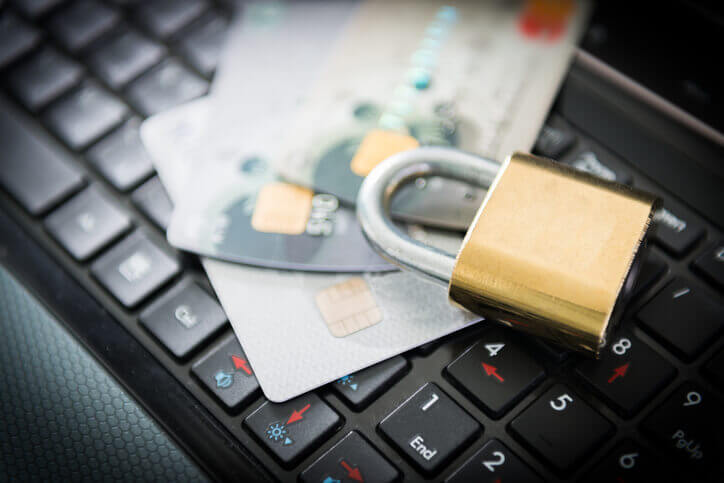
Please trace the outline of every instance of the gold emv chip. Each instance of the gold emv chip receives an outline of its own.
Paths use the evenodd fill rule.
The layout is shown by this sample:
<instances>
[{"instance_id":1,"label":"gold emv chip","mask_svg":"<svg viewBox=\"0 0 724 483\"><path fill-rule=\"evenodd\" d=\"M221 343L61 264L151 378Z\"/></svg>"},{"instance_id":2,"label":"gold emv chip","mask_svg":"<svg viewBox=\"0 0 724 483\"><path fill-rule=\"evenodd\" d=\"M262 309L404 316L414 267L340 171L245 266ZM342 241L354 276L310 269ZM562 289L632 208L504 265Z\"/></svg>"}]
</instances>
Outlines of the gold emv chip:
<instances>
[{"instance_id":1,"label":"gold emv chip","mask_svg":"<svg viewBox=\"0 0 724 483\"><path fill-rule=\"evenodd\" d=\"M375 166L387 158L399 152L416 148L420 145L416 139L408 135L392 131L388 131L379 129L374 129L367 133L362 141L350 163L351 170L356 174L363 177L369 174Z\"/></svg>"},{"instance_id":2,"label":"gold emv chip","mask_svg":"<svg viewBox=\"0 0 724 483\"><path fill-rule=\"evenodd\" d=\"M382 313L364 279L360 277L353 277L345 281L326 288L317 293L315 301L331 334L336 337L343 337L376 324L382 320Z\"/></svg>"},{"instance_id":3,"label":"gold emv chip","mask_svg":"<svg viewBox=\"0 0 724 483\"><path fill-rule=\"evenodd\" d=\"M313 191L306 188L283 182L273 182L262 187L258 194L251 222L252 227L259 232L295 235L301 234L305 232L312 206Z\"/></svg>"}]
</instances>

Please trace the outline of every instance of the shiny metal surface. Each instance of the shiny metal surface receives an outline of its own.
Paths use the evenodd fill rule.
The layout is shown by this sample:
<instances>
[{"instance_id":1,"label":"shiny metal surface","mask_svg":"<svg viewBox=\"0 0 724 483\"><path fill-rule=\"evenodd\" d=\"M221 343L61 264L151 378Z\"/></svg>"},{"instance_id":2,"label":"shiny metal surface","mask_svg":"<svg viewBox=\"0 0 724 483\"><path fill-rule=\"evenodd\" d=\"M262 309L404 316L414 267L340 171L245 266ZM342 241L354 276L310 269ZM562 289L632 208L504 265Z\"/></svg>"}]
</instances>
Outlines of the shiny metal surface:
<instances>
[{"instance_id":1,"label":"shiny metal surface","mask_svg":"<svg viewBox=\"0 0 724 483\"><path fill-rule=\"evenodd\" d=\"M396 190L420 177L435 175L462 181L487 189L496 177L500 163L451 148L437 147L424 147L399 153L380 163L365 179L357 197L357 215L364 232L372 245L384 258L406 269L420 273L430 279L448 286L456 260L448 254L430 247L412 239L396 227L391 221L389 215L390 201Z\"/></svg>"}]
</instances>

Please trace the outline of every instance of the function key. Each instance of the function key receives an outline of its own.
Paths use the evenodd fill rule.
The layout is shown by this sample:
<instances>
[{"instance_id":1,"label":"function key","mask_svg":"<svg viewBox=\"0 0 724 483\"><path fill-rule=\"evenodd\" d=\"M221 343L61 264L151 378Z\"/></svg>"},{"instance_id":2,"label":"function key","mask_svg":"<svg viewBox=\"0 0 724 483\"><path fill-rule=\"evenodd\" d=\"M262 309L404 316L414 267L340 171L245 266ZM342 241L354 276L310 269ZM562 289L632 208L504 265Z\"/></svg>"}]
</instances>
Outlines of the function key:
<instances>
[{"instance_id":1,"label":"function key","mask_svg":"<svg viewBox=\"0 0 724 483\"><path fill-rule=\"evenodd\" d=\"M420 469L427 473L434 473L461 451L477 436L481 429L480 424L434 384L427 383L383 420L379 425L379 430L385 436Z\"/></svg>"},{"instance_id":2,"label":"function key","mask_svg":"<svg viewBox=\"0 0 724 483\"><path fill-rule=\"evenodd\" d=\"M153 177L133 192L132 197L133 201L145 215L151 219L158 227L165 231L170 221L173 210L173 205L167 193L161 183L158 177Z\"/></svg>"},{"instance_id":3,"label":"function key","mask_svg":"<svg viewBox=\"0 0 724 483\"><path fill-rule=\"evenodd\" d=\"M684 279L677 277L667 285L649 302L640 310L637 316L645 329L683 359L689 361L694 359L708 346L713 342L724 326L724 308L707 295L695 285Z\"/></svg>"},{"instance_id":4,"label":"function key","mask_svg":"<svg viewBox=\"0 0 724 483\"><path fill-rule=\"evenodd\" d=\"M226 36L226 32L228 28L228 21L215 13L202 21L200 25L196 26L186 35L182 39L179 44L179 47L184 56L198 71L207 76L211 75L217 66L222 46Z\"/></svg>"},{"instance_id":5,"label":"function key","mask_svg":"<svg viewBox=\"0 0 724 483\"><path fill-rule=\"evenodd\" d=\"M714 246L708 248L703 254L694 261L693 267L710 281L721 289L724 289L724 240L722 240Z\"/></svg>"},{"instance_id":6,"label":"function key","mask_svg":"<svg viewBox=\"0 0 724 483\"><path fill-rule=\"evenodd\" d=\"M52 48L46 47L9 73L8 77L10 87L15 94L28 109L36 111L43 107L78 83L82 76L83 70L78 64L63 56Z\"/></svg>"},{"instance_id":7,"label":"function key","mask_svg":"<svg viewBox=\"0 0 724 483\"><path fill-rule=\"evenodd\" d=\"M131 84L128 91L129 99L143 115L149 116L187 102L204 94L208 87L207 82L174 60L167 60Z\"/></svg>"},{"instance_id":8,"label":"function key","mask_svg":"<svg viewBox=\"0 0 724 483\"><path fill-rule=\"evenodd\" d=\"M509 482L542 482L543 480L537 475L511 451L499 441L494 439L488 442L447 479L445 483L463 483L474 482L483 483L488 482L492 483Z\"/></svg>"},{"instance_id":9,"label":"function key","mask_svg":"<svg viewBox=\"0 0 724 483\"><path fill-rule=\"evenodd\" d=\"M0 146L2 146L2 169L0 169L0 183L30 214L37 215L45 212L80 188L83 183L83 176L70 157L62 147L54 141L32 121L8 103L0 95Z\"/></svg>"},{"instance_id":10,"label":"function key","mask_svg":"<svg viewBox=\"0 0 724 483\"><path fill-rule=\"evenodd\" d=\"M91 268L91 272L125 307L130 308L136 305L175 276L181 268L175 258L163 251L144 234L140 231L136 231L127 237L94 262Z\"/></svg>"},{"instance_id":11,"label":"function key","mask_svg":"<svg viewBox=\"0 0 724 483\"><path fill-rule=\"evenodd\" d=\"M192 366L192 372L225 406L229 410L234 410L250 402L259 392L259 385L252 369L235 335L232 334L218 344Z\"/></svg>"},{"instance_id":12,"label":"function key","mask_svg":"<svg viewBox=\"0 0 724 483\"><path fill-rule=\"evenodd\" d=\"M67 50L76 52L84 48L108 31L116 24L120 17L116 10L96 1L82 0L74 3L52 17L49 22L49 28Z\"/></svg>"},{"instance_id":13,"label":"function key","mask_svg":"<svg viewBox=\"0 0 724 483\"><path fill-rule=\"evenodd\" d=\"M279 461L287 468L293 466L318 447L338 429L342 426L344 419L314 393L308 393L299 397L283 403L266 402L244 420L244 424Z\"/></svg>"},{"instance_id":14,"label":"function key","mask_svg":"<svg viewBox=\"0 0 724 483\"><path fill-rule=\"evenodd\" d=\"M153 166L151 160L142 143L139 134L139 123L137 119L131 119L118 129L103 139L88 151L87 158L115 188L124 191L134 186L153 173Z\"/></svg>"},{"instance_id":15,"label":"function key","mask_svg":"<svg viewBox=\"0 0 724 483\"><path fill-rule=\"evenodd\" d=\"M658 408L643 421L643 429L681 461L687 463L690 467L705 470L715 465L722 469L721 454L724 449L724 419L721 412L721 402L710 393L692 382L687 382L680 387Z\"/></svg>"},{"instance_id":16,"label":"function key","mask_svg":"<svg viewBox=\"0 0 724 483\"><path fill-rule=\"evenodd\" d=\"M88 259L126 231L130 229L131 223L127 215L104 195L94 187L90 186L48 216L45 221L45 226L50 233L76 260L83 261Z\"/></svg>"},{"instance_id":17,"label":"function key","mask_svg":"<svg viewBox=\"0 0 724 483\"><path fill-rule=\"evenodd\" d=\"M583 146L574 154L563 161L576 169L606 180L627 184L631 184L633 180L632 175L619 167L620 162L616 161L613 156L602 149L593 149Z\"/></svg>"},{"instance_id":18,"label":"function key","mask_svg":"<svg viewBox=\"0 0 724 483\"><path fill-rule=\"evenodd\" d=\"M304 483L367 482L392 483L399 480L400 475L399 471L356 431L352 431L310 466L300 474L300 480Z\"/></svg>"},{"instance_id":19,"label":"function key","mask_svg":"<svg viewBox=\"0 0 724 483\"><path fill-rule=\"evenodd\" d=\"M653 241L659 245L674 256L681 257L688 253L697 241L703 237L705 232L705 228L689 217L685 217L677 212L670 211L665 208L661 208L655 212L653 219L654 225L654 229L652 233Z\"/></svg>"},{"instance_id":20,"label":"function key","mask_svg":"<svg viewBox=\"0 0 724 483\"><path fill-rule=\"evenodd\" d=\"M144 2L139 5L137 15L139 21L145 25L147 29L153 33L156 37L166 38L174 34L187 25L196 18L207 8L207 4L205 0L158 0L151 2Z\"/></svg>"},{"instance_id":21,"label":"function key","mask_svg":"<svg viewBox=\"0 0 724 483\"><path fill-rule=\"evenodd\" d=\"M585 359L575 370L581 376L619 412L626 417L631 417L649 401L675 376L676 372L672 366L643 342L628 331L621 331L609 340L612 340L602 352L599 360Z\"/></svg>"},{"instance_id":22,"label":"function key","mask_svg":"<svg viewBox=\"0 0 724 483\"><path fill-rule=\"evenodd\" d=\"M0 11L0 69L16 60L29 51L39 42L40 36L39 32L29 26L23 21L7 11Z\"/></svg>"},{"instance_id":23,"label":"function key","mask_svg":"<svg viewBox=\"0 0 724 483\"><path fill-rule=\"evenodd\" d=\"M401 356L397 356L347 376L342 377L332 384L332 388L349 404L358 411L363 409L401 378L408 366L407 360Z\"/></svg>"},{"instance_id":24,"label":"function key","mask_svg":"<svg viewBox=\"0 0 724 483\"><path fill-rule=\"evenodd\" d=\"M125 29L95 50L89 57L89 64L101 79L114 89L119 89L159 62L166 52L164 47L132 30Z\"/></svg>"},{"instance_id":25,"label":"function key","mask_svg":"<svg viewBox=\"0 0 724 483\"><path fill-rule=\"evenodd\" d=\"M561 472L567 472L586 455L594 451L613 431L613 425L568 388L558 383L527 408L510 423L510 430L533 451L539 454Z\"/></svg>"},{"instance_id":26,"label":"function key","mask_svg":"<svg viewBox=\"0 0 724 483\"><path fill-rule=\"evenodd\" d=\"M621 443L598 464L586 477L584 481L599 483L647 483L653 481L676 481L671 472L672 468L667 468L660 459L651 454L634 441L626 440Z\"/></svg>"},{"instance_id":27,"label":"function key","mask_svg":"<svg viewBox=\"0 0 724 483\"><path fill-rule=\"evenodd\" d=\"M127 113L127 108L122 102L94 83L88 82L76 91L52 105L46 113L46 119L51 129L74 150L79 150L84 148L102 135L108 132L122 122Z\"/></svg>"},{"instance_id":28,"label":"function key","mask_svg":"<svg viewBox=\"0 0 724 483\"><path fill-rule=\"evenodd\" d=\"M470 397L494 418L499 418L546 377L543 367L528 355L529 351L521 347L515 337L511 332L501 328L495 328L482 334L480 341L466 351L447 367L447 372L464 393Z\"/></svg>"},{"instance_id":29,"label":"function key","mask_svg":"<svg viewBox=\"0 0 724 483\"><path fill-rule=\"evenodd\" d=\"M206 292L188 279L178 284L141 313L139 318L142 325L146 327L172 353L179 358L185 358L197 349L226 324L227 318L221 306Z\"/></svg>"},{"instance_id":30,"label":"function key","mask_svg":"<svg viewBox=\"0 0 724 483\"><path fill-rule=\"evenodd\" d=\"M555 127L551 125L544 125L540 132L533 148L535 153L552 159L557 160L563 155L570 150L576 141L576 136L569 130L559 127Z\"/></svg>"}]
</instances>

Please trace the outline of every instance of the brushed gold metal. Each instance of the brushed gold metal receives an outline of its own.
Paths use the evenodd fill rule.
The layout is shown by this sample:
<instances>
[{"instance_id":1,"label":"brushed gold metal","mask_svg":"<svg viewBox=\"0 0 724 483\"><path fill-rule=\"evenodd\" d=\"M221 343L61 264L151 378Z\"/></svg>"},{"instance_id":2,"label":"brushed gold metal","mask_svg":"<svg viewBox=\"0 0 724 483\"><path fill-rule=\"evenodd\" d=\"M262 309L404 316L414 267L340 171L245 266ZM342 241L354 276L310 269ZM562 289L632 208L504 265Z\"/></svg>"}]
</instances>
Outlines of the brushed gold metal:
<instances>
[{"instance_id":1,"label":"brushed gold metal","mask_svg":"<svg viewBox=\"0 0 724 483\"><path fill-rule=\"evenodd\" d=\"M623 285L648 229L653 213L660 201L652 195L617 183L604 180L543 158L515 152L502 165L462 244L449 284L449 296L453 302L476 313L495 319L524 331L548 338L568 348L589 351L597 356L604 345L612 316Z\"/></svg>"}]
</instances>

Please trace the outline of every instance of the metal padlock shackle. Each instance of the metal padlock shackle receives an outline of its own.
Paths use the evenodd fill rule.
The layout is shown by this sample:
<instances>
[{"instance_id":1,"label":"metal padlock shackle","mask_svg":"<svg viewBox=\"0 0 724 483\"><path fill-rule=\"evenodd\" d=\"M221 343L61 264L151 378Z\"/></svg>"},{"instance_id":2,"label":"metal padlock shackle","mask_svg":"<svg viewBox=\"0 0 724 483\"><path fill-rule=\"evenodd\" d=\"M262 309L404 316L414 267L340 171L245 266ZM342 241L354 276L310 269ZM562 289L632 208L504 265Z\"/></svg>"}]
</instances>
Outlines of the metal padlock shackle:
<instances>
[{"instance_id":1,"label":"metal padlock shackle","mask_svg":"<svg viewBox=\"0 0 724 483\"><path fill-rule=\"evenodd\" d=\"M654 195L617 183L601 179L547 159L515 152L503 164L451 148L424 147L395 154L375 167L364 181L357 197L357 215L364 233L374 249L391 262L447 286L450 300L457 305L521 330L550 339L565 347L599 356L640 266L639 248L643 244L655 210L660 202ZM418 177L440 176L473 184L489 190L455 257L412 239L393 224L389 217L390 202L397 189Z\"/></svg>"},{"instance_id":2,"label":"metal padlock shackle","mask_svg":"<svg viewBox=\"0 0 724 483\"><path fill-rule=\"evenodd\" d=\"M373 248L397 265L419 273L430 279L448 286L455 264L455 257L447 253L413 239L396 227L388 216L390 201L395 192L403 185L421 177L438 176L465 182L487 189L495 179L501 166L498 162L451 148L441 147L422 147L412 150L404 151L392 156L379 165L365 178L357 198L357 216L364 232Z\"/></svg>"}]
</instances>

